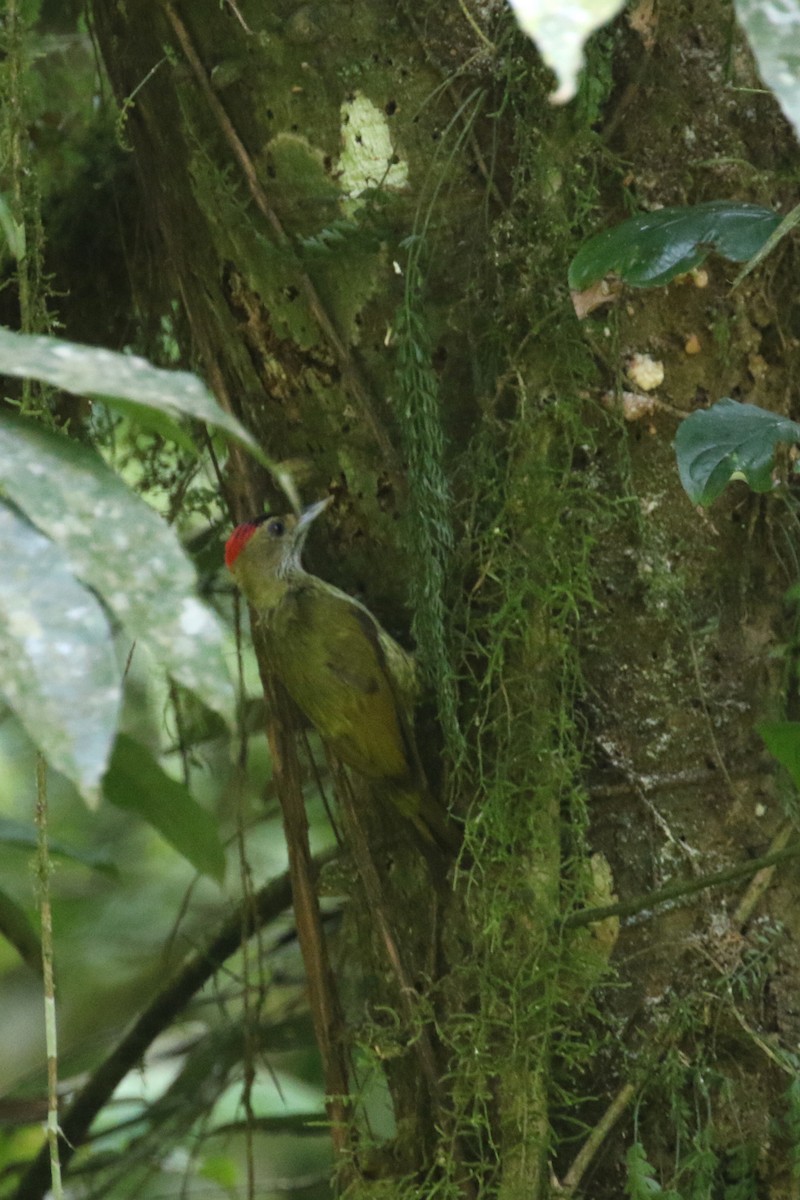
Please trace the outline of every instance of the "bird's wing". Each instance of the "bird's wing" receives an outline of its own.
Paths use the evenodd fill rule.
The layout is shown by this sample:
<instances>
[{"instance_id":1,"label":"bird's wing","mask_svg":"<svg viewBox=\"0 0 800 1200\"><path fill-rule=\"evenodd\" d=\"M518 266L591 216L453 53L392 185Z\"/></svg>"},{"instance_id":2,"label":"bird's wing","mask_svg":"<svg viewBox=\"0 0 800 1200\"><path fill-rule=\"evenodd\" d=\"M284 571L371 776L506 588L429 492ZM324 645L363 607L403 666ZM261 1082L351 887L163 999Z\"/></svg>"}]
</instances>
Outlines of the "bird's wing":
<instances>
[{"instance_id":1,"label":"bird's wing","mask_svg":"<svg viewBox=\"0 0 800 1200\"><path fill-rule=\"evenodd\" d=\"M295 588L276 613L272 625L275 665L289 693L337 756L364 776L375 779L409 780L417 775L417 757L403 705L386 662L379 636L379 627L368 611L335 589L317 585Z\"/></svg>"}]
</instances>

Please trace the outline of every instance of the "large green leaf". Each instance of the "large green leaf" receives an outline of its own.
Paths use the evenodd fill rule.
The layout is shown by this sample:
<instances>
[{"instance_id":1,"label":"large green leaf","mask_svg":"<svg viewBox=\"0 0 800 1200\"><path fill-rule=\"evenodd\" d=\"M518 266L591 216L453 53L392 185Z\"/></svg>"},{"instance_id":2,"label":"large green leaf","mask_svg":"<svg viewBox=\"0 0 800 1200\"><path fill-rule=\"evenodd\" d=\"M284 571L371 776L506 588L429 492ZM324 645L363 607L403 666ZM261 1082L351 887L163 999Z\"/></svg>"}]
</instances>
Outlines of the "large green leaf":
<instances>
[{"instance_id":1,"label":"large green leaf","mask_svg":"<svg viewBox=\"0 0 800 1200\"><path fill-rule=\"evenodd\" d=\"M0 888L0 935L14 947L24 962L35 972L42 973L42 959L41 944L37 933L23 908L7 893Z\"/></svg>"},{"instance_id":2,"label":"large green leaf","mask_svg":"<svg viewBox=\"0 0 800 1200\"><path fill-rule=\"evenodd\" d=\"M630 285L642 287L660 286L699 265L712 250L736 262L745 261L756 253L780 222L780 214L757 205L737 202L713 201L689 207L672 207L638 215L589 239L580 249L569 267L569 286L579 292L612 272Z\"/></svg>"},{"instance_id":3,"label":"large green leaf","mask_svg":"<svg viewBox=\"0 0 800 1200\"><path fill-rule=\"evenodd\" d=\"M800 424L755 406L725 398L708 409L695 412L681 422L674 440L681 482L693 503L707 505L719 496L734 474L741 476L755 492L769 491L773 486L772 474L777 443L800 443Z\"/></svg>"},{"instance_id":4,"label":"large green leaf","mask_svg":"<svg viewBox=\"0 0 800 1200\"><path fill-rule=\"evenodd\" d=\"M126 735L119 735L103 785L105 797L116 806L136 813L154 828L184 857L200 872L222 881L225 869L225 858L216 823L204 808L200 806L185 786L167 775L145 747Z\"/></svg>"},{"instance_id":5,"label":"large green leaf","mask_svg":"<svg viewBox=\"0 0 800 1200\"><path fill-rule=\"evenodd\" d=\"M93 849L82 849L59 839L48 836L48 851L51 856L63 858L89 868L114 876L118 875L118 869L106 851ZM38 844L38 831L34 825L7 818L0 818L0 844L19 848L27 852L36 851Z\"/></svg>"},{"instance_id":6,"label":"large green leaf","mask_svg":"<svg viewBox=\"0 0 800 1200\"><path fill-rule=\"evenodd\" d=\"M229 672L224 630L214 614L194 596L195 572L172 529L113 473L98 455L73 440L18 418L0 418L0 485L17 506L62 549L75 575L96 590L127 632L172 676L232 723L235 709L234 691Z\"/></svg>"},{"instance_id":7,"label":"large green leaf","mask_svg":"<svg viewBox=\"0 0 800 1200\"><path fill-rule=\"evenodd\" d=\"M763 81L774 93L785 115L800 135L800 3L796 0L735 0L736 15L746 33Z\"/></svg>"},{"instance_id":8,"label":"large green leaf","mask_svg":"<svg viewBox=\"0 0 800 1200\"><path fill-rule=\"evenodd\" d=\"M190 373L156 368L143 358L38 335L19 334L0 329L0 374L37 379L74 394L125 400L134 405L157 410L176 418L189 417L220 429L244 445L266 465L270 465L255 440L233 416L222 409L201 381Z\"/></svg>"},{"instance_id":9,"label":"large green leaf","mask_svg":"<svg viewBox=\"0 0 800 1200\"><path fill-rule=\"evenodd\" d=\"M111 632L104 611L92 593L75 580L67 555L6 505L0 504L0 654L0 691L51 764L73 781L87 800L96 800L99 782L106 769L121 700L121 673L115 658Z\"/></svg>"}]
</instances>

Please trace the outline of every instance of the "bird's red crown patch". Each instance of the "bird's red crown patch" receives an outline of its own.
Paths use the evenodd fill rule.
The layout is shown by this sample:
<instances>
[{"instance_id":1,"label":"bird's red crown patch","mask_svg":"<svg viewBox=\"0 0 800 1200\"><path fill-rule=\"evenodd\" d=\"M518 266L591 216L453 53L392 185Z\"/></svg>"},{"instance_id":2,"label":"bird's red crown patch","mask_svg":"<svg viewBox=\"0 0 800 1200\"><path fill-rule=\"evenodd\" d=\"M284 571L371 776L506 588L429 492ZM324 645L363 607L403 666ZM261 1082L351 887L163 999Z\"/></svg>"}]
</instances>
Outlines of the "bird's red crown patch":
<instances>
[{"instance_id":1,"label":"bird's red crown patch","mask_svg":"<svg viewBox=\"0 0 800 1200\"><path fill-rule=\"evenodd\" d=\"M226 542L225 551L225 561L227 568L231 568L241 551L258 528L259 522L249 521L236 527Z\"/></svg>"}]
</instances>

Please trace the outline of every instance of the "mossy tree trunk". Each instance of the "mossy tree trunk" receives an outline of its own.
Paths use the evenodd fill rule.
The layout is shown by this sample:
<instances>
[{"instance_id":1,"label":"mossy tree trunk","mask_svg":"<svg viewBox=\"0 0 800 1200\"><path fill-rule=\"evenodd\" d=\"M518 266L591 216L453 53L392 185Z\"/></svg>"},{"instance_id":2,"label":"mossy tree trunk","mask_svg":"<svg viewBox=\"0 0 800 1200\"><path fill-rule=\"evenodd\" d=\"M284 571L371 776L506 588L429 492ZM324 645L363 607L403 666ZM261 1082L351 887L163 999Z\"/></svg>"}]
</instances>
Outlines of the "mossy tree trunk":
<instances>
[{"instance_id":1,"label":"mossy tree trunk","mask_svg":"<svg viewBox=\"0 0 800 1200\"><path fill-rule=\"evenodd\" d=\"M721 965L701 905L635 926L623 938L623 971L633 987L597 995L617 931L609 925L592 932L561 930L562 916L613 891L644 892L704 854L706 867L763 851L780 822L753 767L753 715L766 706L766 649L784 581L766 544L774 529L746 496L724 503L712 527L681 496L671 449L676 416L663 410L627 428L600 401L621 386L627 352L647 349L667 362L667 397L679 414L724 388L763 400L763 362L786 382L797 353L774 306L789 286L777 274L767 292L731 297L721 271L707 288L639 296L578 326L565 286L566 265L588 227L620 219L623 186L641 201L668 204L732 194L766 200L750 176L733 175L731 160L765 152L796 169L796 154L767 97L732 115L721 80L731 17L724 5L667 12L642 33L622 24L598 43L579 99L567 110L546 103L549 82L508 17L482 8L388 3L273 5L93 0L96 34L124 116L153 230L154 271L180 298L196 366L274 459L291 460L305 500L337 496L327 539L312 546L314 569L340 586L359 592L394 634L414 637L428 684L419 737L432 777L467 830L453 898L443 903L403 849L403 825L365 817L391 928L377 928L368 904L354 905L351 971L377 979L368 1002L398 1019L383 1032L375 1019L357 1032L384 1064L398 1122L397 1144L368 1155L355 1137L339 1146L350 1183L387 1179L451 1194L543 1197L551 1170L580 1184L585 1167L575 1165L574 1119L607 1135L626 1102L647 1081L654 1097L651 1152L669 1178L671 1145L686 1139L717 1157L712 1173L755 1144L772 1100L757 1112L733 1069L723 1087L709 1066L719 1048L703 1027L702 1005L713 992L727 1053L759 1060L748 1004L722 995L754 944L737 944L737 958ZM284 503L268 478L234 456L223 479L232 518ZM720 159L705 175L687 164L685 145ZM386 822L407 870L393 873L385 863ZM621 1152L607 1168L604 1194L618 1194ZM777 1096L782 1075L762 1061L764 1092ZM753 83L749 60L737 48L739 83ZM431 963L429 923L441 920L438 955ZM407 974L389 968L387 937ZM683 348L693 332L704 350L690 357ZM668 1094L669 1131L655 1121Z\"/></svg>"}]
</instances>

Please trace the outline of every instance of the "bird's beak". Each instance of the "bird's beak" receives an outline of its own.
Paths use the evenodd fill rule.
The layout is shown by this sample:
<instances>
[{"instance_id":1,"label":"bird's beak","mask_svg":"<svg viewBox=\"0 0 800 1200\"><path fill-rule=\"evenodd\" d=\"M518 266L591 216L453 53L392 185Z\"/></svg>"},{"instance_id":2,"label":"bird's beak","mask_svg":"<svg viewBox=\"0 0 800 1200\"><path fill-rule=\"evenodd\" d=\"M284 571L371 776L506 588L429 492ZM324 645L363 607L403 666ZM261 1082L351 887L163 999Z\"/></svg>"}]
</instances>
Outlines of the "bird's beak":
<instances>
[{"instance_id":1,"label":"bird's beak","mask_svg":"<svg viewBox=\"0 0 800 1200\"><path fill-rule=\"evenodd\" d=\"M292 537L292 553L298 561L311 525L318 516L327 509L333 498L329 496L304 510L295 525Z\"/></svg>"},{"instance_id":2,"label":"bird's beak","mask_svg":"<svg viewBox=\"0 0 800 1200\"><path fill-rule=\"evenodd\" d=\"M332 502L333 496L329 496L306 509L301 515L295 527L295 536L299 535L304 538L312 522L323 512L327 509Z\"/></svg>"}]
</instances>

